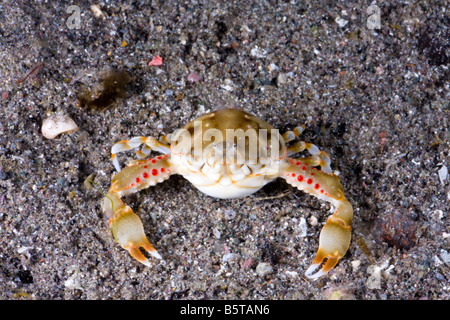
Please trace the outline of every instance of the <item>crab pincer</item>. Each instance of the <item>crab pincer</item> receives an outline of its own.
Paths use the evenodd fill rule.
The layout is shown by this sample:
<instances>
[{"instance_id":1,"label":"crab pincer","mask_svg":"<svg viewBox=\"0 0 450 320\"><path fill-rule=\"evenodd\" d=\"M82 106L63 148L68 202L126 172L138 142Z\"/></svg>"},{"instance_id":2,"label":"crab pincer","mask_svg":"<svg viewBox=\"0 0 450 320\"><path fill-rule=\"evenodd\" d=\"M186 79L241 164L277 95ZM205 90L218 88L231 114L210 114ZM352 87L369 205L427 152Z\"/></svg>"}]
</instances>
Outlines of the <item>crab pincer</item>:
<instances>
[{"instance_id":1,"label":"crab pincer","mask_svg":"<svg viewBox=\"0 0 450 320\"><path fill-rule=\"evenodd\" d=\"M349 201L345 198L343 187L338 177L332 173L327 173L309 165L304 157L299 159L290 159L290 164L284 169L282 175L288 183L320 199L328 202L335 207L335 211L333 215L329 216L326 223L321 231L319 239L319 248L315 258L312 264L305 273L307 277L315 279L324 275L336 266L339 259L343 257L349 248L351 237L351 223L353 216L353 210ZM325 263L321 269L317 270L325 260Z\"/></svg>"},{"instance_id":2,"label":"crab pincer","mask_svg":"<svg viewBox=\"0 0 450 320\"><path fill-rule=\"evenodd\" d=\"M139 249L142 248L155 258L162 259L162 257L150 243L145 234L141 219L136 215L130 207L124 204L121 198L126 195L148 187L164 180L170 176L171 168L164 156L159 156L155 159L139 160L125 168L119 172L113 177L111 187L103 202L103 209L105 216L109 219L109 223L115 240L125 249L138 261L148 266L150 265L149 261Z\"/></svg>"},{"instance_id":3,"label":"crab pincer","mask_svg":"<svg viewBox=\"0 0 450 320\"><path fill-rule=\"evenodd\" d=\"M351 240L351 229L350 225L353 211L351 206L347 199L341 200L336 206L337 208L336 213L329 217L319 236L319 248L315 258L310 267L306 270L305 275L313 280L326 274L335 267L338 262L345 254L348 250ZM322 268L318 269L322 264L323 264ZM326 260L324 264L323 263Z\"/></svg>"},{"instance_id":4,"label":"crab pincer","mask_svg":"<svg viewBox=\"0 0 450 320\"><path fill-rule=\"evenodd\" d=\"M126 206L123 208L118 210L109 221L109 223L115 239L124 249L128 250L133 258L147 266L151 266L148 260L139 248L141 247L154 257L162 260L161 256L150 243L145 235L143 225L141 219L134 213L130 207Z\"/></svg>"}]
</instances>

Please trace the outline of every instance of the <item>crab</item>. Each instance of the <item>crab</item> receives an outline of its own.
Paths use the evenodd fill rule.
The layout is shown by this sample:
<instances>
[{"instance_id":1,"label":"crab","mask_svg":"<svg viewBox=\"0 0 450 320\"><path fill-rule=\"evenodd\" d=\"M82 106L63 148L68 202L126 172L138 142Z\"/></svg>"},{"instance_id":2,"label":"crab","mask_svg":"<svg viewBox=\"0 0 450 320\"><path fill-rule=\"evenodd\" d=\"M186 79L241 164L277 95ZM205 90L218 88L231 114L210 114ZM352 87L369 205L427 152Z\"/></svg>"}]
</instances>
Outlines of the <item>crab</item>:
<instances>
[{"instance_id":1,"label":"crab","mask_svg":"<svg viewBox=\"0 0 450 320\"><path fill-rule=\"evenodd\" d=\"M291 185L322 200L329 202L334 208L334 213L328 217L319 237L319 247L315 258L304 274L309 278L316 279L328 273L346 253L351 241L351 223L353 216L352 206L344 195L344 190L339 178L331 170L329 156L315 145L301 141L293 142L304 130L304 126L299 126L283 134L279 134L278 130L254 115L237 109L222 109L202 115L175 132L159 139L141 136L119 142L113 145L111 151L113 162L117 172L112 178L111 186L103 201L102 207L116 241L138 261L147 266L152 265L140 247L157 259L163 259L146 237L141 219L120 199L124 196L147 188L168 179L171 175L179 174L189 181L200 191L210 196L224 199L239 198L251 195L276 178L281 178ZM116 154L136 148L137 160L131 161L122 171ZM290 157L305 150L307 150L310 156L297 158ZM148 159L152 151L160 154Z\"/></svg>"}]
</instances>

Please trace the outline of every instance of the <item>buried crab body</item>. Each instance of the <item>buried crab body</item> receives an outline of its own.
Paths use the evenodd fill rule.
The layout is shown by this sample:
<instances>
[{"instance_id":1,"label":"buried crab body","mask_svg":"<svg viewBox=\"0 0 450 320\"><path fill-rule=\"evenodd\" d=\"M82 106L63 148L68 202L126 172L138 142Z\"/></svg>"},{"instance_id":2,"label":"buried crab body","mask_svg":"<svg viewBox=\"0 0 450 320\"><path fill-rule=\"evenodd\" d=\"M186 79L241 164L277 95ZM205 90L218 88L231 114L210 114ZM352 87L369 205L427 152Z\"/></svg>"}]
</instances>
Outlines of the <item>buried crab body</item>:
<instances>
[{"instance_id":1,"label":"buried crab body","mask_svg":"<svg viewBox=\"0 0 450 320\"><path fill-rule=\"evenodd\" d=\"M103 209L117 242L137 260L146 265L151 265L139 248L141 247L154 257L162 258L145 236L141 220L121 199L124 196L149 187L167 179L173 174L180 174L202 192L213 197L226 199L244 197L254 193L276 178L284 178L289 184L330 203L335 207L335 212L329 217L320 234L318 252L312 264L305 273L309 278L317 278L324 275L336 265L338 261L346 252L350 244L353 212L350 202L345 198L343 188L338 177L331 172L329 156L324 152L319 150L315 145L301 141L287 146L293 140L302 133L304 127L298 127L281 135L272 126L253 115L236 109L223 109L206 114L196 119L171 135L165 136L160 140L150 137L138 137L116 143L112 148L113 162L118 172L112 179L111 187L103 202ZM137 152L138 160L131 161L125 169L121 170L117 158L117 153L141 147ZM306 149L312 156L295 159L289 157ZM146 160L152 150L162 154Z\"/></svg>"}]
</instances>

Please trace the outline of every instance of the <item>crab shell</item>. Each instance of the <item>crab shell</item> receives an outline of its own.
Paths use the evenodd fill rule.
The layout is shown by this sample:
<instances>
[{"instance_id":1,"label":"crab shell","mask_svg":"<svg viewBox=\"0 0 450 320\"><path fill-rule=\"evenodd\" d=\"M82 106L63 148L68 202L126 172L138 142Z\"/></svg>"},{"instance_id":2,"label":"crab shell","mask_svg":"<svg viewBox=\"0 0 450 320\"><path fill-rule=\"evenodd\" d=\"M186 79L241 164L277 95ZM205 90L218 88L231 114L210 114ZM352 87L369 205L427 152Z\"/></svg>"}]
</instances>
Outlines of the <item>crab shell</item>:
<instances>
[{"instance_id":1,"label":"crab shell","mask_svg":"<svg viewBox=\"0 0 450 320\"><path fill-rule=\"evenodd\" d=\"M182 175L203 193L218 198L240 198L256 192L266 184L279 176L280 165L286 157L287 149L284 141L278 130L262 120L248 113L234 109L215 111L204 115L189 123L172 135L171 152L171 161L178 173Z\"/></svg>"}]
</instances>

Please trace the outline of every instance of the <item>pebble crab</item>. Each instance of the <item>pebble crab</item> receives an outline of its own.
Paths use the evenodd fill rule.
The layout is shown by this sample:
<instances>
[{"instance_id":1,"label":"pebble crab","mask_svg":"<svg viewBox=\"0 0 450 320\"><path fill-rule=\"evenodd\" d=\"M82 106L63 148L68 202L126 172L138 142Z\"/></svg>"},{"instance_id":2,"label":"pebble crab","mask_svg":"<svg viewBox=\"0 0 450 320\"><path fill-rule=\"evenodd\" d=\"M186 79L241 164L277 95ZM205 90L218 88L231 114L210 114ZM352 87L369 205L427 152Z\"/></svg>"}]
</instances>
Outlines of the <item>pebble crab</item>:
<instances>
[{"instance_id":1,"label":"pebble crab","mask_svg":"<svg viewBox=\"0 0 450 320\"><path fill-rule=\"evenodd\" d=\"M343 187L339 179L331 170L329 156L313 144L300 141L287 145L302 133L304 126L299 126L283 134L279 134L278 130L252 114L236 109L222 109L202 115L171 135L164 136L159 140L155 138L142 136L118 142L111 149L112 159L117 172L112 178L111 186L103 201L102 208L112 230L115 240L137 260L145 265L150 267L150 262L140 249L142 248L155 258L162 258L146 237L141 219L120 199L124 196L152 186L165 180L174 174L182 175L198 189L209 196L226 199L244 197L254 193L276 178L283 178L289 184L322 200L329 202L336 209L328 218L319 235L319 248L315 258L305 274L308 278L316 279L328 273L347 252L351 239L351 223L353 216L353 210L349 201L345 198ZM141 147L136 153L139 159L131 161L122 171L116 154ZM311 156L298 158L290 157L306 149ZM152 150L161 154L148 159Z\"/></svg>"}]
</instances>

